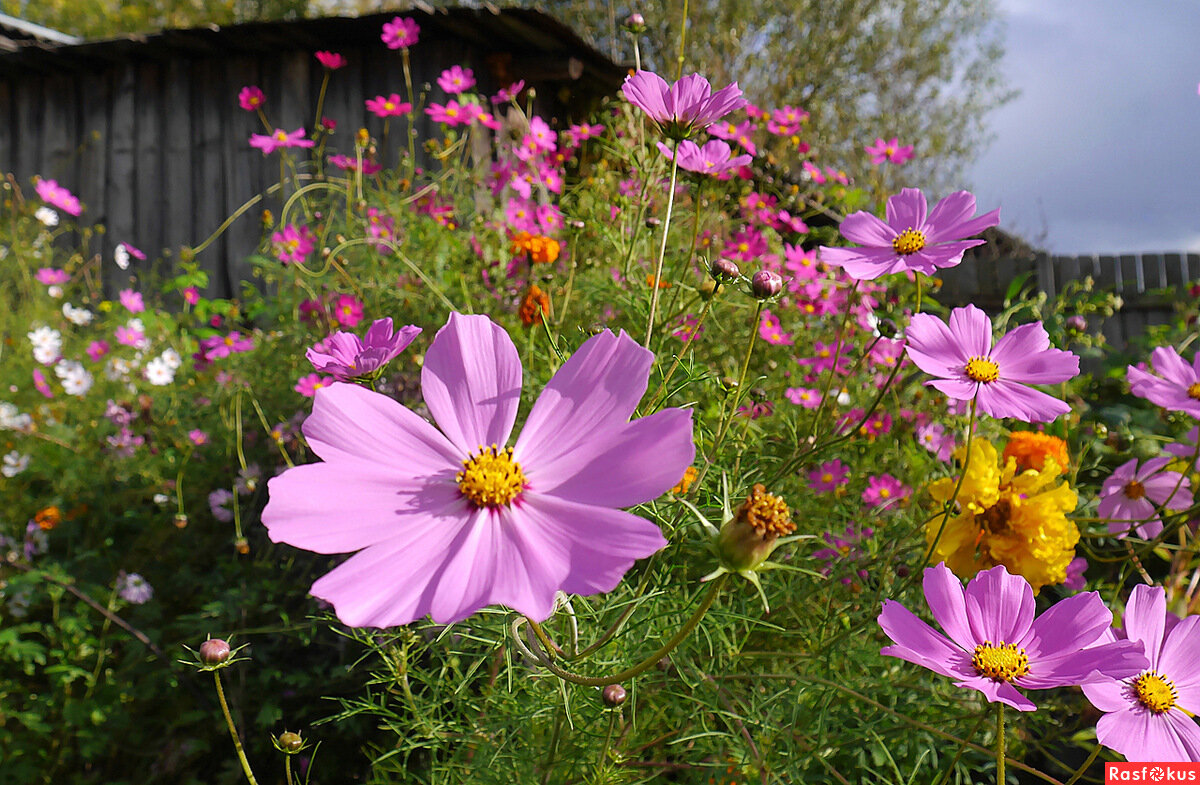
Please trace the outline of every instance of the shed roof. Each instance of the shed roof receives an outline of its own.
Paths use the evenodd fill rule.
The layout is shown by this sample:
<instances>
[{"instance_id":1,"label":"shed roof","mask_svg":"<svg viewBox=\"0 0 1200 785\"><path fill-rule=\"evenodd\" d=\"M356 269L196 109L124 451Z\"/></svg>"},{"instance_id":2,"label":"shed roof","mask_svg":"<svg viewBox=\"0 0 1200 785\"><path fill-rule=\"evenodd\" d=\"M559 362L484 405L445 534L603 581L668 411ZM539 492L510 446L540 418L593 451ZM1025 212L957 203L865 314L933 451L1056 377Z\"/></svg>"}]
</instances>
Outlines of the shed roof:
<instances>
[{"instance_id":1,"label":"shed roof","mask_svg":"<svg viewBox=\"0 0 1200 785\"><path fill-rule=\"evenodd\" d=\"M57 44L74 44L81 43L83 39L69 35L4 14L0 14L0 51L14 51L23 45L32 42L43 42Z\"/></svg>"},{"instance_id":2,"label":"shed roof","mask_svg":"<svg viewBox=\"0 0 1200 785\"><path fill-rule=\"evenodd\" d=\"M173 29L151 34L132 34L87 42L40 28L53 36L32 36L7 51L0 51L0 78L32 73L50 74L89 70L138 58L165 62L181 57L211 57L215 55L259 54L283 49L352 47L379 41L382 24L396 16L395 12L356 17L330 17L304 20L254 22L225 26L211 25L187 29ZM405 12L420 23L423 38L447 36L468 42L482 51L520 52L535 60L540 57L555 65L547 77L580 80L589 92L607 93L615 90L626 70L598 52L567 26L540 11L528 9L501 9L488 5L481 8L455 8Z\"/></svg>"}]
</instances>

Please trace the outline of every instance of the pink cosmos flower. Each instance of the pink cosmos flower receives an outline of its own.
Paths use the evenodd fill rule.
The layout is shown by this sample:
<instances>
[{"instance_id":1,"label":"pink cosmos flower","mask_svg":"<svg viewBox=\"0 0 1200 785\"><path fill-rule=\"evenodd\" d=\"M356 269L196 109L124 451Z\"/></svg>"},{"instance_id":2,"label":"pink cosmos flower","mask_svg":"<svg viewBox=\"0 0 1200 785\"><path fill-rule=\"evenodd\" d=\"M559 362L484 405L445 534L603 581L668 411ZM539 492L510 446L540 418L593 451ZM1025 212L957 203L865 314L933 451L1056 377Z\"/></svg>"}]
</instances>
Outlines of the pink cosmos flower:
<instances>
[{"instance_id":1,"label":"pink cosmos flower","mask_svg":"<svg viewBox=\"0 0 1200 785\"><path fill-rule=\"evenodd\" d=\"M711 140L700 146L690 140L684 140L679 143L677 159L679 168L696 173L720 177L727 177L730 170L749 164L752 160L751 155L732 156L732 150L726 142L719 140ZM660 141L657 146L660 151L668 160L672 160L673 156L671 148Z\"/></svg>"},{"instance_id":2,"label":"pink cosmos flower","mask_svg":"<svg viewBox=\"0 0 1200 785\"><path fill-rule=\"evenodd\" d=\"M525 88L525 84L524 80L519 80L506 87L499 90L496 95L491 97L490 101L495 104L506 103L516 100L520 93Z\"/></svg>"},{"instance_id":3,"label":"pink cosmos flower","mask_svg":"<svg viewBox=\"0 0 1200 785\"><path fill-rule=\"evenodd\" d=\"M141 293L130 289L124 289L119 294L119 301L130 313L139 313L144 311L145 307L143 297Z\"/></svg>"},{"instance_id":4,"label":"pink cosmos flower","mask_svg":"<svg viewBox=\"0 0 1200 785\"><path fill-rule=\"evenodd\" d=\"M1139 468L1137 459L1132 459L1116 469L1103 483L1098 509L1099 517L1109 519L1108 532L1120 538L1126 537L1133 527L1141 538L1149 540L1159 535L1164 527L1156 508L1160 507L1170 510L1181 510L1192 506L1193 500L1189 480L1178 472L1161 470L1173 459L1167 456L1148 460Z\"/></svg>"},{"instance_id":5,"label":"pink cosmos flower","mask_svg":"<svg viewBox=\"0 0 1200 785\"><path fill-rule=\"evenodd\" d=\"M584 141L595 138L601 135L604 127L600 124L591 124L583 123L570 125L563 135L565 144L569 148L574 148L580 146Z\"/></svg>"},{"instance_id":6,"label":"pink cosmos flower","mask_svg":"<svg viewBox=\"0 0 1200 785\"><path fill-rule=\"evenodd\" d=\"M201 446L209 442L209 437L207 433L200 429L193 429L186 434L194 446Z\"/></svg>"},{"instance_id":7,"label":"pink cosmos flower","mask_svg":"<svg viewBox=\"0 0 1200 785\"><path fill-rule=\"evenodd\" d=\"M54 398L55 396L48 383L45 374L39 369L35 368L32 372L33 382L36 390L46 398Z\"/></svg>"},{"instance_id":8,"label":"pink cosmos flower","mask_svg":"<svg viewBox=\"0 0 1200 785\"><path fill-rule=\"evenodd\" d=\"M35 183L35 189L39 197L50 206L55 207L73 216L79 216L83 210L79 199L64 187L58 185L56 181L38 178Z\"/></svg>"},{"instance_id":9,"label":"pink cosmos flower","mask_svg":"<svg viewBox=\"0 0 1200 785\"><path fill-rule=\"evenodd\" d=\"M839 572L851 571L859 577L865 579L870 575L863 565L868 556L859 545L873 536L873 529L865 527L860 531L848 525L841 536L837 536L828 531L824 533L823 538L829 547L813 551L812 558L826 562L820 572L826 576L831 575L835 567L839 567ZM841 579L842 584L849 585L854 581L850 575L845 575Z\"/></svg>"},{"instance_id":10,"label":"pink cosmos flower","mask_svg":"<svg viewBox=\"0 0 1200 785\"><path fill-rule=\"evenodd\" d=\"M1000 208L974 218L976 204L974 196L966 191L956 192L940 200L928 216L926 199L919 189L906 188L887 200L886 222L865 211L855 212L845 218L840 228L843 237L862 246L857 248L821 247L822 260L843 270L854 279L871 280L885 274L914 271L931 275L937 269L955 266L960 263L965 250L985 243L983 239L961 240L998 224Z\"/></svg>"},{"instance_id":11,"label":"pink cosmos flower","mask_svg":"<svg viewBox=\"0 0 1200 785\"><path fill-rule=\"evenodd\" d=\"M744 104L741 91L736 82L714 93L708 81L698 74L691 74L670 85L661 77L649 71L639 71L626 78L621 91L629 101L644 111L659 127L668 138L682 140L707 127Z\"/></svg>"},{"instance_id":12,"label":"pink cosmos flower","mask_svg":"<svg viewBox=\"0 0 1200 785\"><path fill-rule=\"evenodd\" d=\"M319 51L315 53L315 57L324 68L331 70L337 70L347 65L348 61L342 54L330 51Z\"/></svg>"},{"instance_id":13,"label":"pink cosmos flower","mask_svg":"<svg viewBox=\"0 0 1200 785\"><path fill-rule=\"evenodd\" d=\"M863 502L873 507L880 507L891 506L911 496L911 489L889 474L868 476L867 487L863 492L861 497Z\"/></svg>"},{"instance_id":14,"label":"pink cosmos flower","mask_svg":"<svg viewBox=\"0 0 1200 785\"><path fill-rule=\"evenodd\" d=\"M769 311L765 310L760 314L759 335L765 342L774 345L792 345L792 336L782 330L780 319Z\"/></svg>"},{"instance_id":15,"label":"pink cosmos flower","mask_svg":"<svg viewBox=\"0 0 1200 785\"><path fill-rule=\"evenodd\" d=\"M408 18L395 17L392 21L384 24L382 28L381 40L391 49L406 49L416 44L419 39L420 26L412 19Z\"/></svg>"},{"instance_id":16,"label":"pink cosmos flower","mask_svg":"<svg viewBox=\"0 0 1200 785\"><path fill-rule=\"evenodd\" d=\"M92 362L97 362L109 352L110 346L108 342L103 340L97 340L89 343L84 351Z\"/></svg>"},{"instance_id":17,"label":"pink cosmos flower","mask_svg":"<svg viewBox=\"0 0 1200 785\"><path fill-rule=\"evenodd\" d=\"M1036 619L1033 589L1023 577L1010 575L1003 564L977 574L965 588L944 563L924 570L924 593L931 613L946 634L939 633L898 602L885 599L878 623L895 645L883 648L880 654L900 658L955 680L955 686L978 690L992 703L1000 702L1022 711L1034 711L1037 706L1015 688L1042 689L1083 684L1099 677L1124 678L1140 673L1147 665L1139 644L1129 641L1105 642L1112 615L1095 592L1078 594L1058 602Z\"/></svg>"},{"instance_id":18,"label":"pink cosmos flower","mask_svg":"<svg viewBox=\"0 0 1200 785\"><path fill-rule=\"evenodd\" d=\"M836 491L848 483L849 468L837 458L823 463L808 473L808 480L810 488L816 493L828 493Z\"/></svg>"},{"instance_id":19,"label":"pink cosmos flower","mask_svg":"<svg viewBox=\"0 0 1200 785\"><path fill-rule=\"evenodd\" d=\"M877 137L874 144L863 147L866 153L871 156L871 163L877 165L888 161L900 166L912 158L914 149L912 145L900 146L898 138L894 137L887 141Z\"/></svg>"},{"instance_id":20,"label":"pink cosmos flower","mask_svg":"<svg viewBox=\"0 0 1200 785\"><path fill-rule=\"evenodd\" d=\"M208 361L225 358L232 354L252 351L255 343L251 337L242 337L238 331L233 331L225 336L214 336L204 339L200 343L200 349L204 359Z\"/></svg>"},{"instance_id":21,"label":"pink cosmos flower","mask_svg":"<svg viewBox=\"0 0 1200 785\"><path fill-rule=\"evenodd\" d=\"M452 127L470 122L472 115L468 114L465 107L461 105L454 99L443 105L431 102L424 112L434 121L448 125Z\"/></svg>"},{"instance_id":22,"label":"pink cosmos flower","mask_svg":"<svg viewBox=\"0 0 1200 785\"><path fill-rule=\"evenodd\" d=\"M316 373L312 373L302 377L299 379L293 389L304 397L312 398L318 390L329 386L336 381L333 377L323 377Z\"/></svg>"},{"instance_id":23,"label":"pink cosmos flower","mask_svg":"<svg viewBox=\"0 0 1200 785\"><path fill-rule=\"evenodd\" d=\"M1183 412L1193 417L1200 418L1200 351L1195 355L1190 366L1173 347L1158 347L1151 353L1151 361L1155 375L1131 365L1127 369L1127 377L1134 395L1144 398L1171 411Z\"/></svg>"},{"instance_id":24,"label":"pink cosmos flower","mask_svg":"<svg viewBox=\"0 0 1200 785\"><path fill-rule=\"evenodd\" d=\"M294 263L299 264L304 262L309 254L315 249L316 237L305 225L298 228L291 224L287 224L280 230L272 234L271 241L276 252L278 260L284 264Z\"/></svg>"},{"instance_id":25,"label":"pink cosmos flower","mask_svg":"<svg viewBox=\"0 0 1200 785\"><path fill-rule=\"evenodd\" d=\"M1194 468L1200 472L1200 457L1198 453L1197 444L1200 440L1200 427L1192 427L1181 441L1164 445L1163 450L1169 454L1187 461L1195 459Z\"/></svg>"},{"instance_id":26,"label":"pink cosmos flower","mask_svg":"<svg viewBox=\"0 0 1200 785\"><path fill-rule=\"evenodd\" d=\"M333 305L332 311L334 319L341 325L347 327L357 326L362 320L364 312L362 303L352 295L343 294L337 296Z\"/></svg>"},{"instance_id":27,"label":"pink cosmos flower","mask_svg":"<svg viewBox=\"0 0 1200 785\"><path fill-rule=\"evenodd\" d=\"M1022 325L1010 331L992 345L992 325L989 317L973 305L952 310L948 325L930 314L913 314L908 331L907 355L921 370L940 378L925 382L953 399L966 401L974 399L980 411L992 417L1010 417L1028 422L1047 422L1071 410L1066 403L1027 386L1031 384L1055 384L1078 375L1079 358L1071 352L1050 348L1048 334L1039 322Z\"/></svg>"},{"instance_id":28,"label":"pink cosmos flower","mask_svg":"<svg viewBox=\"0 0 1200 785\"><path fill-rule=\"evenodd\" d=\"M473 87L476 83L472 69L464 69L457 65L453 65L441 73L437 80L438 85L447 93L455 95L460 94Z\"/></svg>"},{"instance_id":29,"label":"pink cosmos flower","mask_svg":"<svg viewBox=\"0 0 1200 785\"><path fill-rule=\"evenodd\" d=\"M182 295L186 303L190 305L196 305L200 299L200 295L199 290L193 286L191 287L187 287L182 290Z\"/></svg>"},{"instance_id":30,"label":"pink cosmos flower","mask_svg":"<svg viewBox=\"0 0 1200 785\"><path fill-rule=\"evenodd\" d=\"M948 462L957 446L954 434L947 431L941 423L926 423L916 428L916 437L919 444L937 457L939 461Z\"/></svg>"},{"instance_id":31,"label":"pink cosmos flower","mask_svg":"<svg viewBox=\"0 0 1200 785\"><path fill-rule=\"evenodd\" d=\"M358 158L344 155L330 155L329 162L343 171L355 171L358 167ZM369 176L382 170L381 164L365 158L362 162L362 173Z\"/></svg>"},{"instance_id":32,"label":"pink cosmos flower","mask_svg":"<svg viewBox=\"0 0 1200 785\"><path fill-rule=\"evenodd\" d=\"M259 87L255 86L244 86L238 94L238 98L239 106L244 110L250 112L258 110L265 102L265 95Z\"/></svg>"},{"instance_id":33,"label":"pink cosmos flower","mask_svg":"<svg viewBox=\"0 0 1200 785\"><path fill-rule=\"evenodd\" d=\"M35 275L35 278L38 282L48 286L61 285L66 284L70 279L70 275L63 270L54 268L40 268Z\"/></svg>"},{"instance_id":34,"label":"pink cosmos flower","mask_svg":"<svg viewBox=\"0 0 1200 785\"><path fill-rule=\"evenodd\" d=\"M333 604L340 620L353 627L384 627L406 624L427 614L438 624L460 621L487 605L504 604L539 621L552 615L557 591L589 595L612 590L634 562L667 544L655 524L617 509L649 501L675 485L695 456L690 412L670 408L629 423L647 385L653 356L626 335L604 331L585 342L555 375L532 408L516 444L506 448L516 417L523 375L517 350L505 332L486 317L452 314L426 353L421 379L425 402L440 430L391 399L356 385L337 383L318 392L303 431L310 447L324 462L291 468L269 482L270 499L262 517L273 540L324 553L361 551L313 585L310 593Z\"/></svg>"},{"instance_id":35,"label":"pink cosmos flower","mask_svg":"<svg viewBox=\"0 0 1200 785\"><path fill-rule=\"evenodd\" d=\"M317 371L332 375L337 381L347 381L357 377L371 376L381 370L385 364L402 352L421 333L421 328L409 325L394 331L391 317L375 320L362 339L355 334L341 331L335 332L316 345L306 350L306 357Z\"/></svg>"},{"instance_id":36,"label":"pink cosmos flower","mask_svg":"<svg viewBox=\"0 0 1200 785\"><path fill-rule=\"evenodd\" d=\"M816 409L820 404L823 398L821 391L816 389L796 387L785 389L785 396L788 400L807 409Z\"/></svg>"},{"instance_id":37,"label":"pink cosmos flower","mask_svg":"<svg viewBox=\"0 0 1200 785\"><path fill-rule=\"evenodd\" d=\"M252 134L249 142L250 146L261 149L265 156L281 148L312 148L316 144L313 140L305 138L305 130L301 127L290 133L282 129L276 129L271 135Z\"/></svg>"},{"instance_id":38,"label":"pink cosmos flower","mask_svg":"<svg viewBox=\"0 0 1200 785\"><path fill-rule=\"evenodd\" d=\"M1074 591L1082 591L1086 586L1086 578L1083 576L1089 566L1086 558L1080 556L1071 560L1067 566L1066 571L1066 577L1062 583L1065 587Z\"/></svg>"},{"instance_id":39,"label":"pink cosmos flower","mask_svg":"<svg viewBox=\"0 0 1200 785\"><path fill-rule=\"evenodd\" d=\"M1126 605L1122 629L1112 631L1112 639L1138 643L1143 646L1148 665L1144 671L1130 678L1103 678L1082 684L1083 693L1095 707L1104 713L1096 727L1098 742L1135 762L1177 762L1200 761L1200 727L1193 718L1200 709L1200 659L1195 655L1200 649L1200 617L1192 616L1181 620L1167 610L1164 590L1160 587L1140 584L1134 588Z\"/></svg>"},{"instance_id":40,"label":"pink cosmos flower","mask_svg":"<svg viewBox=\"0 0 1200 785\"><path fill-rule=\"evenodd\" d=\"M139 348L148 345L144 331L136 328L125 325L120 325L115 328L114 334L118 344Z\"/></svg>"},{"instance_id":41,"label":"pink cosmos flower","mask_svg":"<svg viewBox=\"0 0 1200 785\"><path fill-rule=\"evenodd\" d=\"M403 116L412 110L412 105L401 100L398 94L394 93L386 97L381 95L365 101L366 108L379 117Z\"/></svg>"}]
</instances>

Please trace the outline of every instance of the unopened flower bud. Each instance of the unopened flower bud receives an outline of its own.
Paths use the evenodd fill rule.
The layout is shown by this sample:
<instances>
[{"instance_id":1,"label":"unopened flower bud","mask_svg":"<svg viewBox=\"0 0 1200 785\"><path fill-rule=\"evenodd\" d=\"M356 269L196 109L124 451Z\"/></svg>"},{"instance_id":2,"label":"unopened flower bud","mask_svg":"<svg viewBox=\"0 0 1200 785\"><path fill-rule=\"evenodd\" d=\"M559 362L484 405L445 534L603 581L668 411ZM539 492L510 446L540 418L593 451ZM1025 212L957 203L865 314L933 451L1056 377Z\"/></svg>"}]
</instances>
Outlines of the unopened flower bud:
<instances>
[{"instance_id":1,"label":"unopened flower bud","mask_svg":"<svg viewBox=\"0 0 1200 785\"><path fill-rule=\"evenodd\" d=\"M732 260L721 258L714 259L710 266L710 274L712 278L719 282L726 282L734 280L740 277L740 269L736 263Z\"/></svg>"},{"instance_id":2,"label":"unopened flower bud","mask_svg":"<svg viewBox=\"0 0 1200 785\"><path fill-rule=\"evenodd\" d=\"M708 279L699 284L698 291L702 299L706 301L710 300L716 294L724 290L723 286L714 280Z\"/></svg>"},{"instance_id":3,"label":"unopened flower bud","mask_svg":"<svg viewBox=\"0 0 1200 785\"><path fill-rule=\"evenodd\" d=\"M264 209L261 214L260 217L261 224L266 228L271 228L274 224L274 220L272 212L268 209Z\"/></svg>"},{"instance_id":4,"label":"unopened flower bud","mask_svg":"<svg viewBox=\"0 0 1200 785\"><path fill-rule=\"evenodd\" d=\"M189 519L186 513L177 513L174 517L174 523L177 528L182 529L188 527Z\"/></svg>"},{"instance_id":5,"label":"unopened flower bud","mask_svg":"<svg viewBox=\"0 0 1200 785\"><path fill-rule=\"evenodd\" d=\"M645 221L645 226L650 229L653 229L661 225L662 221L658 218L654 216L650 216Z\"/></svg>"},{"instance_id":6,"label":"unopened flower bud","mask_svg":"<svg viewBox=\"0 0 1200 785\"><path fill-rule=\"evenodd\" d=\"M618 684L610 684L605 687L602 693L604 703L610 707L616 707L621 705L627 700L627 692L625 688Z\"/></svg>"},{"instance_id":7,"label":"unopened flower bud","mask_svg":"<svg viewBox=\"0 0 1200 785\"><path fill-rule=\"evenodd\" d=\"M227 661L231 654L231 649L229 644L224 639L208 639L199 647L199 655L202 662L209 665L218 665Z\"/></svg>"},{"instance_id":8,"label":"unopened flower bud","mask_svg":"<svg viewBox=\"0 0 1200 785\"><path fill-rule=\"evenodd\" d=\"M768 270L760 270L754 274L751 280L751 291L757 299L763 300L778 296L783 291L783 279L779 274Z\"/></svg>"},{"instance_id":9,"label":"unopened flower bud","mask_svg":"<svg viewBox=\"0 0 1200 785\"><path fill-rule=\"evenodd\" d=\"M1068 327L1077 331L1082 332L1086 330L1088 326L1086 318L1080 315L1073 315L1067 319L1067 325Z\"/></svg>"},{"instance_id":10,"label":"unopened flower bud","mask_svg":"<svg viewBox=\"0 0 1200 785\"><path fill-rule=\"evenodd\" d=\"M624 22L624 27L629 33L638 34L644 32L646 28L645 20L642 14L638 13L631 13Z\"/></svg>"},{"instance_id":11,"label":"unopened flower bud","mask_svg":"<svg viewBox=\"0 0 1200 785\"><path fill-rule=\"evenodd\" d=\"M789 534L797 527L790 521L790 511L786 503L779 497L767 492L762 484L756 484L749 495L730 520L725 522L716 536L716 548L723 566L733 572L755 570L765 562L775 548L778 536Z\"/></svg>"},{"instance_id":12,"label":"unopened flower bud","mask_svg":"<svg viewBox=\"0 0 1200 785\"><path fill-rule=\"evenodd\" d=\"M279 749L288 754L294 754L299 752L303 747L303 739L298 733L292 732L284 732L278 737L277 742Z\"/></svg>"},{"instance_id":13,"label":"unopened flower bud","mask_svg":"<svg viewBox=\"0 0 1200 785\"><path fill-rule=\"evenodd\" d=\"M241 537L236 539L234 544L237 552L241 555L247 555L250 550L249 544L247 538Z\"/></svg>"}]
</instances>

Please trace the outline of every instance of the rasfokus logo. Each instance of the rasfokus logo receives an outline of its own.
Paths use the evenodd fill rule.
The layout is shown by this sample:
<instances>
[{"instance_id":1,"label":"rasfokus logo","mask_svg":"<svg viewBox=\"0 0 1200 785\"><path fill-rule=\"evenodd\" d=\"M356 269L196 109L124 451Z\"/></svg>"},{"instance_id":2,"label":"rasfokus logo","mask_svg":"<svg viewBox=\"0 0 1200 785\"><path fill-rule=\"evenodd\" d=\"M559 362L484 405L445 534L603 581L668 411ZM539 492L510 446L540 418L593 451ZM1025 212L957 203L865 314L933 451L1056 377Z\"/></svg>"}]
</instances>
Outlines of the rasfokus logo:
<instances>
[{"instance_id":1,"label":"rasfokus logo","mask_svg":"<svg viewBox=\"0 0 1200 785\"><path fill-rule=\"evenodd\" d=\"M1113 783L1157 783L1192 782L1200 784L1200 763L1156 763L1152 762L1138 763L1116 763L1110 762L1105 764L1105 785Z\"/></svg>"}]
</instances>

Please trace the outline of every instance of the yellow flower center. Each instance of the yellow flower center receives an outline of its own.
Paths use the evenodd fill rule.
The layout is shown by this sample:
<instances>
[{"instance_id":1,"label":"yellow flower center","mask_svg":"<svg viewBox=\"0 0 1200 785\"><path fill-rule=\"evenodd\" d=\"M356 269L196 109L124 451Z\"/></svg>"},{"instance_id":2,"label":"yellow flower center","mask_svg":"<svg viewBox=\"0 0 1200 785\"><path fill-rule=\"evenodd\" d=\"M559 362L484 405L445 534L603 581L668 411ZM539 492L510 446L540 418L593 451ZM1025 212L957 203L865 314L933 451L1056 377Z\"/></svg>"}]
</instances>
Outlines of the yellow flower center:
<instances>
[{"instance_id":1,"label":"yellow flower center","mask_svg":"<svg viewBox=\"0 0 1200 785\"><path fill-rule=\"evenodd\" d=\"M909 255L920 251L926 246L926 238L925 233L909 228L899 234L893 239L892 244L894 251L901 255Z\"/></svg>"},{"instance_id":2,"label":"yellow flower center","mask_svg":"<svg viewBox=\"0 0 1200 785\"><path fill-rule=\"evenodd\" d=\"M830 483L834 480L832 473L828 472L821 475L821 481L826 484Z\"/></svg>"},{"instance_id":3,"label":"yellow flower center","mask_svg":"<svg viewBox=\"0 0 1200 785\"><path fill-rule=\"evenodd\" d=\"M278 130L275 134L276 140L283 142L288 140L288 136L286 132L282 130Z\"/></svg>"},{"instance_id":4,"label":"yellow flower center","mask_svg":"<svg viewBox=\"0 0 1200 785\"><path fill-rule=\"evenodd\" d=\"M1143 484L1136 480L1132 480L1124 486L1123 491L1125 496L1132 500L1141 499L1145 494L1145 489Z\"/></svg>"},{"instance_id":5,"label":"yellow flower center","mask_svg":"<svg viewBox=\"0 0 1200 785\"><path fill-rule=\"evenodd\" d=\"M975 382L988 383L995 382L998 378L998 367L996 363L987 358L977 356L969 358L968 362L965 367L965 372L968 377Z\"/></svg>"},{"instance_id":6,"label":"yellow flower center","mask_svg":"<svg viewBox=\"0 0 1200 785\"><path fill-rule=\"evenodd\" d=\"M879 496L884 499L890 498L892 492L888 488L884 487L879 489Z\"/></svg>"},{"instance_id":7,"label":"yellow flower center","mask_svg":"<svg viewBox=\"0 0 1200 785\"><path fill-rule=\"evenodd\" d=\"M1200 382L1196 382L1188 386L1187 391L1188 396L1193 399L1200 400Z\"/></svg>"},{"instance_id":8,"label":"yellow flower center","mask_svg":"<svg viewBox=\"0 0 1200 785\"><path fill-rule=\"evenodd\" d=\"M736 512L736 518L747 523L762 536L775 536L788 534L796 529L796 525L790 521L790 510L787 504L779 497L766 492L763 484L755 484L750 494Z\"/></svg>"},{"instance_id":9,"label":"yellow flower center","mask_svg":"<svg viewBox=\"0 0 1200 785\"><path fill-rule=\"evenodd\" d=\"M1153 671L1147 671L1135 679L1133 683L1133 688L1139 701L1151 711L1157 714L1164 713L1176 705L1177 696L1174 684L1160 675Z\"/></svg>"},{"instance_id":10,"label":"yellow flower center","mask_svg":"<svg viewBox=\"0 0 1200 785\"><path fill-rule=\"evenodd\" d=\"M972 660L972 664L980 675L994 679L1009 682L1016 678L1029 673L1029 661L1024 649L1019 648L1014 644L999 643L994 645L990 641L986 641L976 646Z\"/></svg>"},{"instance_id":11,"label":"yellow flower center","mask_svg":"<svg viewBox=\"0 0 1200 785\"><path fill-rule=\"evenodd\" d=\"M480 446L479 451L463 461L464 468L454 476L461 491L476 507L490 507L495 508L507 505L520 494L526 484L526 478L519 464L512 459L512 448L499 449L495 444L489 447Z\"/></svg>"},{"instance_id":12,"label":"yellow flower center","mask_svg":"<svg viewBox=\"0 0 1200 785\"><path fill-rule=\"evenodd\" d=\"M386 101L384 104L384 109L388 111L393 111L396 107L395 103L391 101Z\"/></svg>"}]
</instances>

